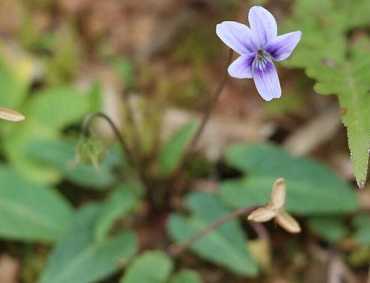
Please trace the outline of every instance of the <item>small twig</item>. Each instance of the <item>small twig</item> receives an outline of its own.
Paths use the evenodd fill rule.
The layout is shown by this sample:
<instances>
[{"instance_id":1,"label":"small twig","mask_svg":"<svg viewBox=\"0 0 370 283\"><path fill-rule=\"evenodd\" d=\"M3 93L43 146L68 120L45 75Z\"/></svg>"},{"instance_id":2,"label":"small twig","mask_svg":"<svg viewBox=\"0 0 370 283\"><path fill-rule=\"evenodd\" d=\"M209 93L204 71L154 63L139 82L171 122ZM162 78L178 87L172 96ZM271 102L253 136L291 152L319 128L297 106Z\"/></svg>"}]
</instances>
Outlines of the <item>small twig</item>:
<instances>
[{"instance_id":1,"label":"small twig","mask_svg":"<svg viewBox=\"0 0 370 283\"><path fill-rule=\"evenodd\" d=\"M237 209L230 213L223 216L212 223L189 238L178 244L171 245L168 249L168 252L171 256L176 257L183 253L183 252L189 248L196 242L207 235L215 230L219 227L226 223L243 215L249 214L256 207L250 207L244 208Z\"/></svg>"}]
</instances>

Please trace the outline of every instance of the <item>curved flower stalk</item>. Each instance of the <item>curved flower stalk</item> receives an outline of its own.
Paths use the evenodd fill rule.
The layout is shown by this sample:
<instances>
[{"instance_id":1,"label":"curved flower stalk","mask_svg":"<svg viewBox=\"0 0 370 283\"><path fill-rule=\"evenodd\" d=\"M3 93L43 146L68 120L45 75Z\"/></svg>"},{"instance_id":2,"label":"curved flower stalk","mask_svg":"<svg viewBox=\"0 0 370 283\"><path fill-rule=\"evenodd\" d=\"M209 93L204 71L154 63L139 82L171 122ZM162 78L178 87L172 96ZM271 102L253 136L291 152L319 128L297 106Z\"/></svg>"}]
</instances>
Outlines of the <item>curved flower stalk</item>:
<instances>
[{"instance_id":1,"label":"curved flower stalk","mask_svg":"<svg viewBox=\"0 0 370 283\"><path fill-rule=\"evenodd\" d=\"M0 119L2 119L13 122L19 122L24 120L25 118L26 117L22 114L14 110L6 108L0 107Z\"/></svg>"},{"instance_id":2,"label":"curved flower stalk","mask_svg":"<svg viewBox=\"0 0 370 283\"><path fill-rule=\"evenodd\" d=\"M275 218L276 222L283 228L287 231L291 233L299 233L301 230L299 223L288 213L286 212L284 208L286 196L286 186L284 178L279 178L274 182L270 202L266 205L262 207L258 208L250 213L248 217L248 220L256 222L266 222L271 220Z\"/></svg>"},{"instance_id":3,"label":"curved flower stalk","mask_svg":"<svg viewBox=\"0 0 370 283\"><path fill-rule=\"evenodd\" d=\"M259 94L264 100L268 101L281 96L281 88L276 68L273 61L281 61L287 59L291 54L300 40L301 36L301 32L297 31L277 36L277 24L273 15L261 6L253 6L249 12L248 19L250 27L240 23L232 21L226 21L217 25L216 29L216 33L225 44L241 56L228 67L228 72L230 76L238 79L253 78L255 84Z\"/></svg>"}]
</instances>

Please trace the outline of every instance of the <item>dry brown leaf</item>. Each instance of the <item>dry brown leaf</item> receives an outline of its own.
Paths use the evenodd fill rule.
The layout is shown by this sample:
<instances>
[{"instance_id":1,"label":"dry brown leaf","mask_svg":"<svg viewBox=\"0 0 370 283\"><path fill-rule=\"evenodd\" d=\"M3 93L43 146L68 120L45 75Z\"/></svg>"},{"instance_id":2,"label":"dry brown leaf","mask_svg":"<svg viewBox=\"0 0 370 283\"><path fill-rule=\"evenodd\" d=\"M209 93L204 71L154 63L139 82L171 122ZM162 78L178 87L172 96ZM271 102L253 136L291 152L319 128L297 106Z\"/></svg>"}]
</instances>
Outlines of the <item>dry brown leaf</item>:
<instances>
[{"instance_id":1,"label":"dry brown leaf","mask_svg":"<svg viewBox=\"0 0 370 283\"><path fill-rule=\"evenodd\" d=\"M287 231L291 233L297 233L301 232L301 228L299 224L291 215L284 211L280 211L276 216L276 222L283 228Z\"/></svg>"},{"instance_id":2,"label":"dry brown leaf","mask_svg":"<svg viewBox=\"0 0 370 283\"><path fill-rule=\"evenodd\" d=\"M283 178L279 178L274 182L271 197L271 203L273 208L276 209L280 209L284 207L286 196L286 186L285 181Z\"/></svg>"},{"instance_id":3,"label":"dry brown leaf","mask_svg":"<svg viewBox=\"0 0 370 283\"><path fill-rule=\"evenodd\" d=\"M19 122L24 120L25 118L25 116L18 112L14 110L6 108L0 107L0 118L8 121L15 122Z\"/></svg>"},{"instance_id":4,"label":"dry brown leaf","mask_svg":"<svg viewBox=\"0 0 370 283\"><path fill-rule=\"evenodd\" d=\"M276 212L270 205L258 208L250 213L248 217L248 220L256 222L265 222L269 221L275 217L276 216Z\"/></svg>"}]
</instances>

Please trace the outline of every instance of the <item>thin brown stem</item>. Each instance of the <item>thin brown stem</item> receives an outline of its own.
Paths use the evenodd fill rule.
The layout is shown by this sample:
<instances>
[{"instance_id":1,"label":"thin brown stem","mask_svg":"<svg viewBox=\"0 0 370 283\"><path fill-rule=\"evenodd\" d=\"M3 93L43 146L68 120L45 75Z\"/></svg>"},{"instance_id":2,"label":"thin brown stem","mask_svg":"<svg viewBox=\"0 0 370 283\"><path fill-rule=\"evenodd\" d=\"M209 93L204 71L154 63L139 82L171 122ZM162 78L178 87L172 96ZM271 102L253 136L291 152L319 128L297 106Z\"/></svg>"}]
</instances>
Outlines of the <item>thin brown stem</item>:
<instances>
[{"instance_id":1,"label":"thin brown stem","mask_svg":"<svg viewBox=\"0 0 370 283\"><path fill-rule=\"evenodd\" d=\"M92 121L96 118L101 118L105 120L109 125L113 131L120 144L124 154L130 165L136 172L142 184L146 187L148 187L148 181L145 174L142 169L139 162L132 153L130 148L120 131L113 121L107 114L101 112L92 113L87 116L83 123L82 128L83 133L86 137L90 134Z\"/></svg>"},{"instance_id":2,"label":"thin brown stem","mask_svg":"<svg viewBox=\"0 0 370 283\"><path fill-rule=\"evenodd\" d=\"M250 207L244 208L237 209L228 214L225 215L209 225L181 243L172 245L169 247L168 252L171 256L176 257L183 253L183 252L189 248L196 242L206 236L210 233L214 231L219 227L226 223L243 215L249 214L256 207Z\"/></svg>"},{"instance_id":3,"label":"thin brown stem","mask_svg":"<svg viewBox=\"0 0 370 283\"><path fill-rule=\"evenodd\" d=\"M210 99L210 103L209 104L205 110L205 113L197 130L197 131L194 136L186 150L184 156L188 156L188 153L193 150L193 149L196 145L200 137L214 110L219 98L220 97L227 82L229 76L228 75L227 68L230 64L232 60L233 53L233 49L229 49L229 52L227 62L225 68L224 74L220 84Z\"/></svg>"},{"instance_id":4,"label":"thin brown stem","mask_svg":"<svg viewBox=\"0 0 370 283\"><path fill-rule=\"evenodd\" d=\"M233 54L233 50L229 49L227 61L225 68L224 74L221 82L213 94L210 98L209 103L204 111L204 115L202 118L198 128L192 139L184 151L182 157L182 161L178 164L180 164L171 176L169 183L172 185L169 187L173 187L173 184L178 178L190 155L191 151L193 151L199 140L217 104L218 100L222 93L224 89L228 79L228 73L227 68L230 64L232 60Z\"/></svg>"}]
</instances>

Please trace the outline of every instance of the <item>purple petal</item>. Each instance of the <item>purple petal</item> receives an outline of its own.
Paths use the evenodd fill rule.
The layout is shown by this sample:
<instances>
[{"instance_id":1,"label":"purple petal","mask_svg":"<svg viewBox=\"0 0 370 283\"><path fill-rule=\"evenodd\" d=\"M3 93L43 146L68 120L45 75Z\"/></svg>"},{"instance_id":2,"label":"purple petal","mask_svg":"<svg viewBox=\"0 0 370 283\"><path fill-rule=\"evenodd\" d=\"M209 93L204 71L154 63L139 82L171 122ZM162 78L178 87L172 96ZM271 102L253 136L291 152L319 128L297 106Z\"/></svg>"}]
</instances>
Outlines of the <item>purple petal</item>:
<instances>
[{"instance_id":1,"label":"purple petal","mask_svg":"<svg viewBox=\"0 0 370 283\"><path fill-rule=\"evenodd\" d=\"M277 24L275 19L273 15L269 11L264 8L260 6L253 6L249 11L248 19L253 35L258 42L258 48L262 48L271 40L277 36Z\"/></svg>"},{"instance_id":2,"label":"purple petal","mask_svg":"<svg viewBox=\"0 0 370 283\"><path fill-rule=\"evenodd\" d=\"M256 67L253 68L253 78L257 89L260 95L264 100L269 101L275 98L279 98L281 95L281 89L277 71L273 63L267 60L262 66Z\"/></svg>"},{"instance_id":3,"label":"purple petal","mask_svg":"<svg viewBox=\"0 0 370 283\"><path fill-rule=\"evenodd\" d=\"M216 26L216 33L223 42L229 47L241 55L250 53L256 50L256 45L253 41L253 37L250 30L247 26L237 22L230 21L226 21L221 23Z\"/></svg>"},{"instance_id":4,"label":"purple petal","mask_svg":"<svg viewBox=\"0 0 370 283\"><path fill-rule=\"evenodd\" d=\"M253 61L254 55L252 54L248 54L250 55L243 55L241 56L237 59L229 66L228 71L229 75L232 77L240 79L248 78L252 78L251 65Z\"/></svg>"},{"instance_id":5,"label":"purple petal","mask_svg":"<svg viewBox=\"0 0 370 283\"><path fill-rule=\"evenodd\" d=\"M295 31L297 32L293 32L281 35L270 41L266 47L266 51L270 53L274 60L279 61L287 59L291 54L300 40L301 38L301 34L303 34L299 31Z\"/></svg>"}]
</instances>

